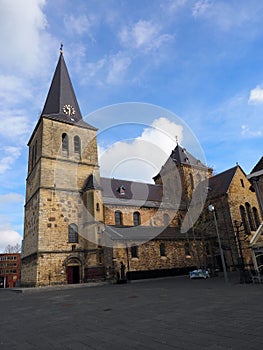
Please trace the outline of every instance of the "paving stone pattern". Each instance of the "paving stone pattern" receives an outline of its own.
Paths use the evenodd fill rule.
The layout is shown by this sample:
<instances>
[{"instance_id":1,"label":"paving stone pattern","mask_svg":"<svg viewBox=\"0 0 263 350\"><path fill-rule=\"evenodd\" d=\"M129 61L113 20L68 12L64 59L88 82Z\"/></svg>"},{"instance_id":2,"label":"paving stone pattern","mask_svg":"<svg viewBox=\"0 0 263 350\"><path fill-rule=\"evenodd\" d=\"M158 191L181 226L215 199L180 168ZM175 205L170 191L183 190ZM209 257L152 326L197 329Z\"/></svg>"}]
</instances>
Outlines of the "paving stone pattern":
<instances>
[{"instance_id":1,"label":"paving stone pattern","mask_svg":"<svg viewBox=\"0 0 263 350\"><path fill-rule=\"evenodd\" d=\"M154 349L210 350L231 349L245 350L261 349L263 345L263 326L262 322L263 292L263 284L239 284L237 279L231 278L227 286L222 277L217 277L206 280L190 280L185 276L133 282L121 285L97 284L92 286L82 285L72 287L32 289L12 291L0 290L1 321L0 332L0 349L27 349L88 349L92 350L107 349L120 350L143 349L147 350Z\"/></svg>"}]
</instances>

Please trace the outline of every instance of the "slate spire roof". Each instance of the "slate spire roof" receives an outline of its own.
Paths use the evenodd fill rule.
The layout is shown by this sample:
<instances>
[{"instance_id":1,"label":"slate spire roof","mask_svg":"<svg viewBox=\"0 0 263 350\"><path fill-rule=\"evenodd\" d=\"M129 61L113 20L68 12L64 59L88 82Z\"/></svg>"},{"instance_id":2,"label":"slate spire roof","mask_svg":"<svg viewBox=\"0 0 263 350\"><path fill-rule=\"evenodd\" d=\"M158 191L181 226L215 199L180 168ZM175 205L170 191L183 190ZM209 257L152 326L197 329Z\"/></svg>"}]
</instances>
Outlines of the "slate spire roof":
<instances>
[{"instance_id":1,"label":"slate spire roof","mask_svg":"<svg viewBox=\"0 0 263 350\"><path fill-rule=\"evenodd\" d=\"M170 155L170 158L178 165L182 164L185 165L189 165L203 168L207 168L207 166L203 164L203 163L192 155L184 148L177 144L177 145Z\"/></svg>"},{"instance_id":2,"label":"slate spire roof","mask_svg":"<svg viewBox=\"0 0 263 350\"><path fill-rule=\"evenodd\" d=\"M227 193L230 187L232 181L236 173L238 168L239 168L243 171L238 165L237 165L218 174L213 176L214 177L209 178L209 185L208 198L211 199L221 196Z\"/></svg>"},{"instance_id":3,"label":"slate spire roof","mask_svg":"<svg viewBox=\"0 0 263 350\"><path fill-rule=\"evenodd\" d=\"M157 175L153 177L154 180L158 179L161 175L162 170L166 168L166 164L172 160L176 165L176 166L183 165L189 165L189 166L205 170L213 170L204 164L198 159L196 158L191 154L184 148L182 147L177 143L176 147L172 151L168 159L164 165L163 166L161 170Z\"/></svg>"},{"instance_id":4,"label":"slate spire roof","mask_svg":"<svg viewBox=\"0 0 263 350\"><path fill-rule=\"evenodd\" d=\"M250 174L252 174L263 170L263 157L261 157L261 158L252 170Z\"/></svg>"},{"instance_id":5,"label":"slate spire roof","mask_svg":"<svg viewBox=\"0 0 263 350\"><path fill-rule=\"evenodd\" d=\"M43 110L41 115L49 118L72 124L77 124L81 126L90 128L95 129L90 125L83 121L82 115L79 106L68 71L63 55L62 46L61 46L59 59L55 70L51 84L44 106Z\"/></svg>"}]
</instances>

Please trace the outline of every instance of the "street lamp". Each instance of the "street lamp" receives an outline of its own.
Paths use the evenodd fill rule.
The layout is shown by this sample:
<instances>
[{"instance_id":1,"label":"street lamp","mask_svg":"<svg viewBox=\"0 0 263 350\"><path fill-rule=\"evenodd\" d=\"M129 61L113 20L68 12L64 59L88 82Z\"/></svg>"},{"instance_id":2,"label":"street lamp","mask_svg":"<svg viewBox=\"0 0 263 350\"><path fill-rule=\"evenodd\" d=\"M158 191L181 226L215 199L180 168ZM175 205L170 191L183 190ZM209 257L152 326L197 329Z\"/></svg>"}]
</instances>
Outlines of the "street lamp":
<instances>
[{"instance_id":1,"label":"street lamp","mask_svg":"<svg viewBox=\"0 0 263 350\"><path fill-rule=\"evenodd\" d=\"M221 259L223 270L225 282L226 283L228 282L228 278L226 268L224 256L221 244L221 240L220 239L218 227L217 221L215 213L215 209L213 205L211 203L208 207L209 211L212 212L213 212L214 221L217 235L219 246L220 253L221 257Z\"/></svg>"}]
</instances>

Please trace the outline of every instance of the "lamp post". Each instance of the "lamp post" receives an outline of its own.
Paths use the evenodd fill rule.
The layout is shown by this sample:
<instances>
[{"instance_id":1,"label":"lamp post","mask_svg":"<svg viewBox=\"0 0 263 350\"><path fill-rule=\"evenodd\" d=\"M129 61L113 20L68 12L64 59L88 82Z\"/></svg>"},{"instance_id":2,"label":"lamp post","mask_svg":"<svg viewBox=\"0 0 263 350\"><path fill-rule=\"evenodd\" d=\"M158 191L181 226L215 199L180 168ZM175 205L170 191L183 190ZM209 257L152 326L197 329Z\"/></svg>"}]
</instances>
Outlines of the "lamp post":
<instances>
[{"instance_id":1,"label":"lamp post","mask_svg":"<svg viewBox=\"0 0 263 350\"><path fill-rule=\"evenodd\" d=\"M215 213L215 209L213 205L211 203L208 207L209 211L213 213L214 221L217 235L219 246L220 253L221 257L221 259L223 270L224 275L225 283L228 283L228 278L226 268L224 256L221 244L221 242L218 227L217 221Z\"/></svg>"},{"instance_id":2,"label":"lamp post","mask_svg":"<svg viewBox=\"0 0 263 350\"><path fill-rule=\"evenodd\" d=\"M240 223L236 220L235 219L234 223L236 230L236 237L238 245L239 253L241 261L242 271L243 273L245 269L245 263L243 255L243 251L240 237L240 229L243 224L242 222Z\"/></svg>"}]
</instances>

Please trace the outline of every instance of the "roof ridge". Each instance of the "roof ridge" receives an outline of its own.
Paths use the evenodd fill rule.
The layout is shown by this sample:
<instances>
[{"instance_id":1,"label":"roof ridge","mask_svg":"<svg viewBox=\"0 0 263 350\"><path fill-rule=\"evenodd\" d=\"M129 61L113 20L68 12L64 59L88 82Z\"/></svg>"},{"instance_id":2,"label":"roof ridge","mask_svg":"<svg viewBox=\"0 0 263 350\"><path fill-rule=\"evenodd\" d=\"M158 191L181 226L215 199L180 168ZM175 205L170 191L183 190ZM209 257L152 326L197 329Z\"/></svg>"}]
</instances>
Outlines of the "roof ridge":
<instances>
[{"instance_id":1,"label":"roof ridge","mask_svg":"<svg viewBox=\"0 0 263 350\"><path fill-rule=\"evenodd\" d=\"M60 49L60 55L52 78L50 86L43 109L41 116L53 117L59 119L63 120L65 122L71 122L76 123L83 119L75 93L69 73L64 59L62 49Z\"/></svg>"}]
</instances>

